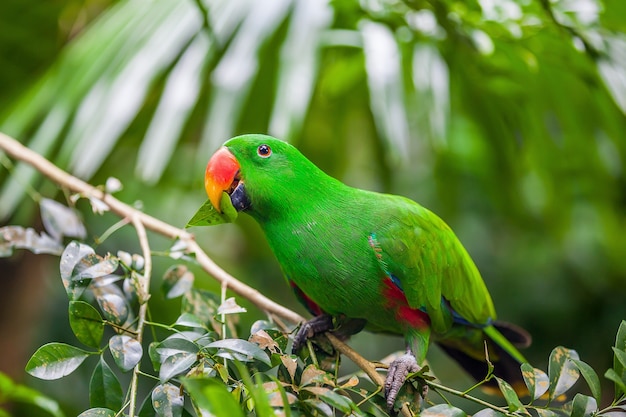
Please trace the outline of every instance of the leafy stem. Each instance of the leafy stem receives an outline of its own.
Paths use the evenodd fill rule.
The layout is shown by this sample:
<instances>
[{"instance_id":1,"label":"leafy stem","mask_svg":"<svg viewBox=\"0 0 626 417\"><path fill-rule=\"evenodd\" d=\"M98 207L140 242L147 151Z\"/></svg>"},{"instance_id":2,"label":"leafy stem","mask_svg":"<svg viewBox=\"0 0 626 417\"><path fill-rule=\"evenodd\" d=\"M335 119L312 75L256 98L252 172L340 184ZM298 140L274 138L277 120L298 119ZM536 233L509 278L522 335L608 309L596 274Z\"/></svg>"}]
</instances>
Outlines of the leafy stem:
<instances>
[{"instance_id":1,"label":"leafy stem","mask_svg":"<svg viewBox=\"0 0 626 417\"><path fill-rule=\"evenodd\" d=\"M140 245L145 261L144 272L139 281L140 287L137 292L141 294L149 294L150 282L152 270L152 260L146 230L139 217L136 214L131 217L132 223L136 230ZM134 417L137 406L136 402L137 400L138 378L140 373L140 363L136 363L131 380L130 393L130 417ZM142 301L139 309L136 340L141 343L143 336L143 332L146 320L147 308L147 300Z\"/></svg>"}]
</instances>

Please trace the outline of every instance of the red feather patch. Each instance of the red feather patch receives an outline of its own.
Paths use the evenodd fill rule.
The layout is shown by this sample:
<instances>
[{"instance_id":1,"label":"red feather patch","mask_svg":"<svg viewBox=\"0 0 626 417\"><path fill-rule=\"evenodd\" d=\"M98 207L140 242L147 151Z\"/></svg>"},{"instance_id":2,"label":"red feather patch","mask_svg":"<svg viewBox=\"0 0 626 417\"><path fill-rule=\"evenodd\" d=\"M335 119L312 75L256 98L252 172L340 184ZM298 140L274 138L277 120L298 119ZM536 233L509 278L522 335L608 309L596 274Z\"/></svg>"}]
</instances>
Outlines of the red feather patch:
<instances>
[{"instance_id":1,"label":"red feather patch","mask_svg":"<svg viewBox=\"0 0 626 417\"><path fill-rule=\"evenodd\" d=\"M299 301L303 304L308 311L315 316L321 315L324 313L322 309L301 290L292 280L289 280L289 283Z\"/></svg>"},{"instance_id":2,"label":"red feather patch","mask_svg":"<svg viewBox=\"0 0 626 417\"><path fill-rule=\"evenodd\" d=\"M387 302L387 308L395 310L396 320L413 328L423 328L430 325L428 314L418 309L411 308L408 304L408 302L404 293L390 278L386 278L383 282L384 286L383 291L383 296Z\"/></svg>"}]
</instances>

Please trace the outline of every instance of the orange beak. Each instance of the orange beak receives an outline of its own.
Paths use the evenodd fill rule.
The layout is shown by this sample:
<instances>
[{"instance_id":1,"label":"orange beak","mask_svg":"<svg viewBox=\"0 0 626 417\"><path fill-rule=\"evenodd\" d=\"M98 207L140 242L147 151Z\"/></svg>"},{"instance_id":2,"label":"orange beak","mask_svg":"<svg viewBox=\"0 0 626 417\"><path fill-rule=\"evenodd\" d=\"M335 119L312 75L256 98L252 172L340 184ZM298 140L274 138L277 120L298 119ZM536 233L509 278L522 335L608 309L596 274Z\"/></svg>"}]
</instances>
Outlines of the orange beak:
<instances>
[{"instance_id":1,"label":"orange beak","mask_svg":"<svg viewBox=\"0 0 626 417\"><path fill-rule=\"evenodd\" d=\"M220 204L222 195L224 191L230 193L234 187L233 187L240 169L240 165L232 153L225 147L221 147L210 159L207 165L205 175L205 188L210 201L214 208L221 213Z\"/></svg>"}]
</instances>

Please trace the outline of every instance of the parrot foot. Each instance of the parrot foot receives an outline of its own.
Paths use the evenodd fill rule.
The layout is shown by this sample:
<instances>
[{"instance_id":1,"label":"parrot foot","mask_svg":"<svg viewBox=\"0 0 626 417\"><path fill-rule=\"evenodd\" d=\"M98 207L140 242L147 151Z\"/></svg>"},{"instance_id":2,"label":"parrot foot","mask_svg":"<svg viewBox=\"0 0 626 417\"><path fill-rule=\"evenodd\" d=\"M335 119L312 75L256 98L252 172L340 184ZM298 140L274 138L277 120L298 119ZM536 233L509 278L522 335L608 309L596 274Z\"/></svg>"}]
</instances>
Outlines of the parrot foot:
<instances>
[{"instance_id":1,"label":"parrot foot","mask_svg":"<svg viewBox=\"0 0 626 417\"><path fill-rule=\"evenodd\" d=\"M421 368L417 363L415 356L412 353L408 352L406 354L393 361L390 365L384 386L384 390L388 409L393 410L396 398L409 373L418 372Z\"/></svg>"},{"instance_id":2,"label":"parrot foot","mask_svg":"<svg viewBox=\"0 0 626 417\"><path fill-rule=\"evenodd\" d=\"M303 323L294 338L293 351L296 352L303 347L307 340L321 333L334 329L334 325L332 316L326 314L322 314L313 318L310 320Z\"/></svg>"}]
</instances>

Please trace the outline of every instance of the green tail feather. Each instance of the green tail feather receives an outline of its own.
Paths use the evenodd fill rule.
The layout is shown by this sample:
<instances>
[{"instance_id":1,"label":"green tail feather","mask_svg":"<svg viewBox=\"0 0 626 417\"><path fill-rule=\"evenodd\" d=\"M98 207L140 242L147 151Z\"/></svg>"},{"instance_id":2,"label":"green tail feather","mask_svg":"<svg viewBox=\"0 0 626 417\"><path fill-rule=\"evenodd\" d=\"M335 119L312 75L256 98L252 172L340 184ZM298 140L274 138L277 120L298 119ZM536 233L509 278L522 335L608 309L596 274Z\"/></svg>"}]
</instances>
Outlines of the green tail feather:
<instances>
[{"instance_id":1,"label":"green tail feather","mask_svg":"<svg viewBox=\"0 0 626 417\"><path fill-rule=\"evenodd\" d=\"M530 346L531 337L526 331L512 324L502 322L498 322L493 325L482 329L476 329L477 333L472 332L469 328L464 330L473 336L462 343L458 340L438 340L440 347L475 379L479 381L486 377L488 369L484 352L484 341L487 341L490 360L494 366L494 374L515 386L519 383L524 384L520 368L521 363L528 362L518 349ZM487 385L497 385L494 379L492 384Z\"/></svg>"},{"instance_id":2,"label":"green tail feather","mask_svg":"<svg viewBox=\"0 0 626 417\"><path fill-rule=\"evenodd\" d=\"M484 333L503 350L520 363L524 363L528 362L518 349L499 331L496 327L492 325L487 327L483 329Z\"/></svg>"}]
</instances>

